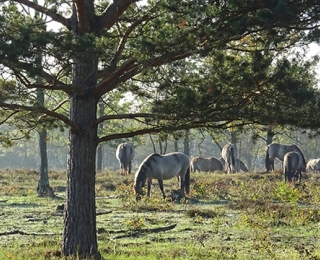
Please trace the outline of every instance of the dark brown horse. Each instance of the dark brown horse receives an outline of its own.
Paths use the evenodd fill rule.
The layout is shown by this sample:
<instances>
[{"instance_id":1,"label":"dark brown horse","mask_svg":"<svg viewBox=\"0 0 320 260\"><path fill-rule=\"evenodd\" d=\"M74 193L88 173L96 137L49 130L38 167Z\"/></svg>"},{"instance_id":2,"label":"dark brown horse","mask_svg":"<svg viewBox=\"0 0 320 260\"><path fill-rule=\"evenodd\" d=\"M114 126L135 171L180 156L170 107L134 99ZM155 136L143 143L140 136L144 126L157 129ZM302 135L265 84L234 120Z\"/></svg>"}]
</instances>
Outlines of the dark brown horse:
<instances>
[{"instance_id":1,"label":"dark brown horse","mask_svg":"<svg viewBox=\"0 0 320 260\"><path fill-rule=\"evenodd\" d=\"M299 183L301 183L301 175L302 177L301 171L305 172L306 170L306 165L304 160L300 153L298 152L292 151L294 152L289 152L284 155L283 167L285 182L287 181L290 182L294 181L294 182L299 179Z\"/></svg>"},{"instance_id":2,"label":"dark brown horse","mask_svg":"<svg viewBox=\"0 0 320 260\"><path fill-rule=\"evenodd\" d=\"M236 159L236 164L238 168L237 171L241 171L242 170L244 172L248 172L248 169L244 162L239 159ZM225 160L221 157L220 156L219 160L222 164L224 168L225 166Z\"/></svg>"},{"instance_id":3,"label":"dark brown horse","mask_svg":"<svg viewBox=\"0 0 320 260\"><path fill-rule=\"evenodd\" d=\"M280 160L281 161L285 160L284 159L285 154L292 151L298 152L301 156L304 164L306 164L306 161L304 156L302 152L299 147L293 144L294 145L287 145L276 143L272 143L267 146L266 151L265 165L268 173L270 170L274 170L274 159L276 158Z\"/></svg>"},{"instance_id":4,"label":"dark brown horse","mask_svg":"<svg viewBox=\"0 0 320 260\"><path fill-rule=\"evenodd\" d=\"M198 156L198 157L193 158L190 163L190 170L193 172L198 171L207 172L222 171L224 167L223 166L219 159L212 157L206 158Z\"/></svg>"},{"instance_id":5,"label":"dark brown horse","mask_svg":"<svg viewBox=\"0 0 320 260\"><path fill-rule=\"evenodd\" d=\"M316 158L318 159L310 159L307 164L306 169L307 172L312 172L319 173L320 171L320 158Z\"/></svg>"}]
</instances>

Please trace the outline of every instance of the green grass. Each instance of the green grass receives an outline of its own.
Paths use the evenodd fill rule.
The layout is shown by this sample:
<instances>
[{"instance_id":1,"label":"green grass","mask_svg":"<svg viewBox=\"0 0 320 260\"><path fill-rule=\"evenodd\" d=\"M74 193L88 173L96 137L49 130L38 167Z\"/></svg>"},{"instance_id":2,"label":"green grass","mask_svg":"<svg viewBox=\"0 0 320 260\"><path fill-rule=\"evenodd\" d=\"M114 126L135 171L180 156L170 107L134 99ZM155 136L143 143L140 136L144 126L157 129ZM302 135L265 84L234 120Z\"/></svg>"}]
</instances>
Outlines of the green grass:
<instances>
[{"instance_id":1,"label":"green grass","mask_svg":"<svg viewBox=\"0 0 320 260\"><path fill-rule=\"evenodd\" d=\"M144 198L137 203L132 191L133 175L125 177L109 171L97 173L96 189L97 201L97 222L99 249L103 258L124 260L137 259L268 259L320 259L319 234L320 210L319 203L320 199L319 176L312 174L303 175L302 185L296 187L284 183L280 172L269 174L250 173L246 174L219 174L193 173L191 179L191 197L175 203L169 199L163 200L155 181L150 198ZM0 172L0 259L77 259L75 258L63 258L59 249L64 218L57 213L57 207L64 203L65 196L66 172L50 172L50 184L58 198L41 198L37 196L36 189L39 176L36 172L25 170L6 170ZM166 195L178 187L176 179L164 182ZM160 232L151 232L156 229L172 226L174 228Z\"/></svg>"}]
</instances>

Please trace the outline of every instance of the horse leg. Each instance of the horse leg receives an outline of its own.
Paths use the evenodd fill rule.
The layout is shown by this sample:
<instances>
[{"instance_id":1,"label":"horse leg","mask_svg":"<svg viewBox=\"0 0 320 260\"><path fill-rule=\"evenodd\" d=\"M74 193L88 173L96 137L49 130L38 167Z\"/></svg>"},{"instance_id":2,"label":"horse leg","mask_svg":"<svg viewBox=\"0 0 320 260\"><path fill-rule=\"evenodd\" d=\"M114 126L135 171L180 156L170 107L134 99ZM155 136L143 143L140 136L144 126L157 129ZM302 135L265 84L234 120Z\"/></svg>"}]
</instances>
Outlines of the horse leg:
<instances>
[{"instance_id":1,"label":"horse leg","mask_svg":"<svg viewBox=\"0 0 320 260\"><path fill-rule=\"evenodd\" d=\"M151 188L152 184L152 179L150 178L148 179L148 183L147 188L148 186L147 196L150 197Z\"/></svg>"},{"instance_id":2,"label":"horse leg","mask_svg":"<svg viewBox=\"0 0 320 260\"><path fill-rule=\"evenodd\" d=\"M124 175L124 168L122 163L120 163L120 174L123 175Z\"/></svg>"},{"instance_id":3,"label":"horse leg","mask_svg":"<svg viewBox=\"0 0 320 260\"><path fill-rule=\"evenodd\" d=\"M284 174L284 181L286 184L287 176L287 169L285 169Z\"/></svg>"},{"instance_id":4,"label":"horse leg","mask_svg":"<svg viewBox=\"0 0 320 260\"><path fill-rule=\"evenodd\" d=\"M302 175L301 170L297 170L296 176L296 180L299 180L299 184L301 184L301 179Z\"/></svg>"},{"instance_id":5,"label":"horse leg","mask_svg":"<svg viewBox=\"0 0 320 260\"><path fill-rule=\"evenodd\" d=\"M130 161L128 167L128 174L131 174L132 162L133 161Z\"/></svg>"},{"instance_id":6,"label":"horse leg","mask_svg":"<svg viewBox=\"0 0 320 260\"><path fill-rule=\"evenodd\" d=\"M270 167L271 171L274 171L274 158L270 163Z\"/></svg>"},{"instance_id":7,"label":"horse leg","mask_svg":"<svg viewBox=\"0 0 320 260\"><path fill-rule=\"evenodd\" d=\"M159 186L161 191L163 195L163 199L167 198L166 197L164 192L163 181L163 180L158 179Z\"/></svg>"},{"instance_id":8,"label":"horse leg","mask_svg":"<svg viewBox=\"0 0 320 260\"><path fill-rule=\"evenodd\" d=\"M183 179L180 175L180 195L182 198L185 197L184 190L185 183L184 178Z\"/></svg>"}]
</instances>

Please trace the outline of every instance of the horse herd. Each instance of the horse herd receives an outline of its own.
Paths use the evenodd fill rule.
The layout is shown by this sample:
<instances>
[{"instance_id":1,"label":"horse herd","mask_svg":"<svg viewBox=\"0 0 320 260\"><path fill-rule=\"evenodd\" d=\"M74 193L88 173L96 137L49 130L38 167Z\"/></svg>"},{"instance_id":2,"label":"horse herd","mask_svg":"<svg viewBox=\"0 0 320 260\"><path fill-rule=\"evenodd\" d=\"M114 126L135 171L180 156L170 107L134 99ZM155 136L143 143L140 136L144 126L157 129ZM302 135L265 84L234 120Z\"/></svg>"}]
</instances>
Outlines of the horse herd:
<instances>
[{"instance_id":1,"label":"horse herd","mask_svg":"<svg viewBox=\"0 0 320 260\"><path fill-rule=\"evenodd\" d=\"M235 144L228 143L223 148L221 154L221 158L212 157L206 158L198 156L190 160L188 155L181 152L174 152L163 155L154 153L145 158L139 167L135 175L134 182L134 190L138 199L143 193L143 188L147 181L147 195L150 196L152 180L157 178L160 189L164 198L166 197L163 186L163 181L177 177L180 183L179 197L183 197L189 194L190 186L190 172L200 171L207 172L221 171L225 170L227 173L240 172L238 171L248 172L247 168L243 162L237 158L237 148ZM283 171L285 181L294 182L298 180L301 182L301 172L312 171L320 171L320 159L311 159L307 164L303 154L299 147L295 145L285 145L277 143L273 143L267 146L266 151L265 164L267 171L274 170L274 162L275 158L283 162ZM128 143L121 143L116 150L116 156L119 162L122 175L126 175L131 173L132 163L134 156L134 147Z\"/></svg>"}]
</instances>

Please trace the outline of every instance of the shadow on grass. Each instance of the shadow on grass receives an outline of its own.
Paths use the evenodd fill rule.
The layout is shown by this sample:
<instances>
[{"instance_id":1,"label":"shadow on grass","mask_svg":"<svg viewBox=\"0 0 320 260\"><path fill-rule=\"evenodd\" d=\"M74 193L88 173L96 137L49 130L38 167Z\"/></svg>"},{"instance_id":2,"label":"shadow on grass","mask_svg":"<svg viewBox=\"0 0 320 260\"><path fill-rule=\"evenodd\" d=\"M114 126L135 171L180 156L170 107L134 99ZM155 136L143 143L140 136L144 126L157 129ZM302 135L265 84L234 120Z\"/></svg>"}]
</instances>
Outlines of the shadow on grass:
<instances>
[{"instance_id":1,"label":"shadow on grass","mask_svg":"<svg viewBox=\"0 0 320 260\"><path fill-rule=\"evenodd\" d=\"M43 207L43 205L41 205L34 203L7 203L0 206L5 207L21 208L30 208L39 207Z\"/></svg>"},{"instance_id":2,"label":"shadow on grass","mask_svg":"<svg viewBox=\"0 0 320 260\"><path fill-rule=\"evenodd\" d=\"M225 205L229 204L230 200L225 199L209 200L200 200L196 198L189 198L188 201L192 204L196 204L213 205Z\"/></svg>"}]
</instances>

